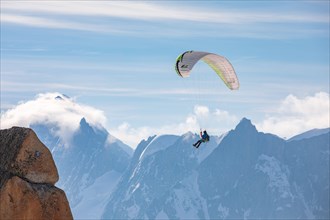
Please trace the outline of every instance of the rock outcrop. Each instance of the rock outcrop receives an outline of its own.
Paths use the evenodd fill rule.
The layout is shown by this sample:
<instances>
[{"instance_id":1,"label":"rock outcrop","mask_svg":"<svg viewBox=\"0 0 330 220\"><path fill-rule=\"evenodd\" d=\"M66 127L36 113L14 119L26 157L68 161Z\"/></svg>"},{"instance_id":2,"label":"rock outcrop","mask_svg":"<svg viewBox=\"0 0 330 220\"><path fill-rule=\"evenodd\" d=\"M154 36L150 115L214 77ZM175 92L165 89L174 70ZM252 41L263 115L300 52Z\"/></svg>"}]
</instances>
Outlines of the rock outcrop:
<instances>
[{"instance_id":1,"label":"rock outcrop","mask_svg":"<svg viewBox=\"0 0 330 220\"><path fill-rule=\"evenodd\" d=\"M0 135L0 219L73 219L69 205L64 191L54 186L59 178L57 170L52 155L46 146L41 142L33 131L29 128L13 127L14 128L1 130Z\"/></svg>"}]
</instances>

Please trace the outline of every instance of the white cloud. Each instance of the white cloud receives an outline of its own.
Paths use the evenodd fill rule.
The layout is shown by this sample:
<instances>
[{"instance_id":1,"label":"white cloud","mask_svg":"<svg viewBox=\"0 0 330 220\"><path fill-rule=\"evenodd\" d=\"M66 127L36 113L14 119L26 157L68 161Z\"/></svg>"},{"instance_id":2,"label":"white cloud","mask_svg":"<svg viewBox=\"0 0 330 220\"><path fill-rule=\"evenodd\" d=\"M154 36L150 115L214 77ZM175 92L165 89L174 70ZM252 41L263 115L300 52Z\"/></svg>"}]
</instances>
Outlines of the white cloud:
<instances>
[{"instance_id":1,"label":"white cloud","mask_svg":"<svg viewBox=\"0 0 330 220\"><path fill-rule=\"evenodd\" d=\"M147 138L152 135L169 134L181 135L190 131L194 133L199 133L200 128L207 129L210 134L215 135L219 135L225 132L229 129L234 127L238 122L237 116L231 115L226 111L216 109L212 111L206 106L196 105L193 110L193 113L188 114L185 119L181 122L170 124L164 125L160 127L141 127L133 128L129 123L125 122L116 128L111 128L110 133L132 147L135 148L140 141Z\"/></svg>"},{"instance_id":2,"label":"white cloud","mask_svg":"<svg viewBox=\"0 0 330 220\"><path fill-rule=\"evenodd\" d=\"M42 28L61 29L80 30L87 31L98 32L102 32L107 33L105 32L118 33L122 33L126 32L115 27L107 25L101 25L93 23L72 22L64 19L61 20L35 16L19 15L15 14L3 13L1 17L2 22L7 23L11 23L23 25L27 26L42 27Z\"/></svg>"},{"instance_id":3,"label":"white cloud","mask_svg":"<svg viewBox=\"0 0 330 220\"><path fill-rule=\"evenodd\" d=\"M314 128L322 128L329 127L330 120L329 99L329 94L324 92L319 92L312 96L308 96L303 98L299 98L293 95L289 95L283 100L278 108L272 111L271 115L267 115L265 119L260 123L256 123L256 127L260 131L272 133L284 137L290 137ZM139 141L155 134L175 134L180 135L190 131L195 133L199 131L200 128L207 129L211 135L219 135L230 129L233 129L240 120L237 116L230 114L228 111L217 109L211 111L207 106L195 106L192 113L186 116L186 117L183 121L176 124L170 124L159 127L139 127L135 128L126 122L122 123L119 127L110 129L110 133L117 137L129 145L135 148Z\"/></svg>"},{"instance_id":4,"label":"white cloud","mask_svg":"<svg viewBox=\"0 0 330 220\"><path fill-rule=\"evenodd\" d=\"M298 9L285 13L281 10L272 8L270 10L266 8L257 10L246 10L221 7L215 9L208 7L200 7L177 3L172 4L168 3L163 4L146 2L88 1L6 1L2 3L2 9L1 22L15 23L20 25L24 25L48 28L55 28L113 33L138 34L142 31L144 35L156 34L169 35L177 35L186 36L188 32L192 34L204 33L225 36L264 37L270 37L279 32L276 36L279 37L283 34L291 34L298 32L299 35L306 34L329 34L314 28L303 28L296 26L291 26L284 28L269 24L311 24L315 23L322 24L328 24L328 14L301 10ZM212 30L204 31L205 24L213 25ZM172 21L172 28L168 28L168 24L162 25L164 21L167 23ZM211 31L219 28L219 25L227 31ZM128 24L127 19L134 23ZM181 24L185 21L185 25Z\"/></svg>"},{"instance_id":5,"label":"white cloud","mask_svg":"<svg viewBox=\"0 0 330 220\"><path fill-rule=\"evenodd\" d=\"M266 117L266 119L256 125L259 130L271 133L276 134L282 137L290 137L314 128L325 128L330 127L330 118L329 93L319 92L312 96L308 96L303 98L299 98L293 95L290 95L285 98L277 109L275 109L275 113Z\"/></svg>"},{"instance_id":6,"label":"white cloud","mask_svg":"<svg viewBox=\"0 0 330 220\"><path fill-rule=\"evenodd\" d=\"M101 110L96 109L92 107L76 103L71 99L58 93L46 93L37 95L35 99L30 101L20 103L15 107L1 114L1 129L9 128L15 126L29 127L34 124L44 123L57 126L58 130L54 129L55 135L60 137L65 144L69 143L73 133L79 128L79 122L84 116L88 122L96 126L103 126L106 121L104 114ZM55 98L60 97L62 98Z\"/></svg>"},{"instance_id":7,"label":"white cloud","mask_svg":"<svg viewBox=\"0 0 330 220\"><path fill-rule=\"evenodd\" d=\"M194 108L194 112L197 117L207 117L210 113L209 108L205 106L196 105Z\"/></svg>"},{"instance_id":8,"label":"white cloud","mask_svg":"<svg viewBox=\"0 0 330 220\"><path fill-rule=\"evenodd\" d=\"M2 4L3 10L40 13L51 14L88 16L109 17L115 17L142 20L153 20L157 19L168 20L181 20L185 21L235 24L238 23L245 23L296 22L317 22L328 23L328 15L306 12L302 15L298 12L291 12L290 14L274 12L274 7L272 11L259 10L234 10L222 7L216 10L205 7L196 8L186 4L182 5L174 4L158 4L147 2L128 2L106 1L33 1L7 1ZM181 9L183 5L185 9Z\"/></svg>"},{"instance_id":9,"label":"white cloud","mask_svg":"<svg viewBox=\"0 0 330 220\"><path fill-rule=\"evenodd\" d=\"M96 126L101 126L105 127L106 117L102 111L89 106L76 103L71 99L64 96L58 93L46 93L37 95L35 99L30 101L20 103L16 107L1 114L1 129L8 128L12 126L23 126L28 127L33 124L38 123L47 123L56 125L59 129L54 132L66 143L69 143L71 135L78 129L81 118L85 117L88 122ZM322 128L329 127L329 93L319 92L312 96L301 98L291 95L287 96L281 103L278 108L269 115L260 123L256 124L258 130L275 134L284 137L289 137L314 128ZM184 118L176 123L169 123L159 127L144 126L140 127L134 127L129 122L124 122L118 126L109 129L109 133L130 146L135 148L140 141L156 134L173 134L180 135L189 131L197 133L200 128L207 129L210 134L215 135L219 135L235 127L240 118L224 110L218 109L210 109L209 107L198 105L193 108L191 113ZM62 99L56 99L54 98L61 95Z\"/></svg>"}]
</instances>

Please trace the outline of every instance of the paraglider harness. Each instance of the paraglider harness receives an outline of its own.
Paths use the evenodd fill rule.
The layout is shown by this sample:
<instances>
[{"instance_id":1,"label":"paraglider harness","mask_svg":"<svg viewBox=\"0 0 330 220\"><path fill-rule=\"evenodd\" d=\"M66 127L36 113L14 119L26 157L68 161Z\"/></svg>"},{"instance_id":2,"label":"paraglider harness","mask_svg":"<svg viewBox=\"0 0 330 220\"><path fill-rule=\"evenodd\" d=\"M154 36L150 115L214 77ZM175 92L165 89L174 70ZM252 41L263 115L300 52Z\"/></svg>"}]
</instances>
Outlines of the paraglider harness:
<instances>
[{"instance_id":1,"label":"paraglider harness","mask_svg":"<svg viewBox=\"0 0 330 220\"><path fill-rule=\"evenodd\" d=\"M206 129L202 135L202 131L200 131L201 141L204 142L204 143L209 141L209 136L206 131Z\"/></svg>"}]
</instances>

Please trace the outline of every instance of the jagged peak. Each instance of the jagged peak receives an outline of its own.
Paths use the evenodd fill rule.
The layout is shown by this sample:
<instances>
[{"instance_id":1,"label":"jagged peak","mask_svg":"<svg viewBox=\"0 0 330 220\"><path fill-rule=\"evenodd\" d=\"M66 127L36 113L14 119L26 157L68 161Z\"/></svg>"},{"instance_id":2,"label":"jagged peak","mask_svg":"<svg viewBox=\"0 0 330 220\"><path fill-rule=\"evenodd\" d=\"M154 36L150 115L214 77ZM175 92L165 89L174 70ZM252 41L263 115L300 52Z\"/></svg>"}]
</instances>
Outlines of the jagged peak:
<instances>
[{"instance_id":1,"label":"jagged peak","mask_svg":"<svg viewBox=\"0 0 330 220\"><path fill-rule=\"evenodd\" d=\"M80 121L80 126L89 126L89 124L86 120L84 116Z\"/></svg>"},{"instance_id":2,"label":"jagged peak","mask_svg":"<svg viewBox=\"0 0 330 220\"><path fill-rule=\"evenodd\" d=\"M256 127L252 124L251 120L244 117L245 118L242 118L240 122L238 124L235 129L236 131L239 130L251 130L251 129L255 131L257 131Z\"/></svg>"},{"instance_id":3,"label":"jagged peak","mask_svg":"<svg viewBox=\"0 0 330 220\"><path fill-rule=\"evenodd\" d=\"M70 97L64 94L59 94L61 95L58 95L54 98L57 100L61 100L62 101L66 99L69 100L70 98Z\"/></svg>"},{"instance_id":4,"label":"jagged peak","mask_svg":"<svg viewBox=\"0 0 330 220\"><path fill-rule=\"evenodd\" d=\"M135 156L138 160L140 158L141 154L149 144L157 135L152 135L154 136L150 136L146 139L141 140L141 141L137 146L134 151L133 159Z\"/></svg>"},{"instance_id":5,"label":"jagged peak","mask_svg":"<svg viewBox=\"0 0 330 220\"><path fill-rule=\"evenodd\" d=\"M85 132L92 133L93 133L107 137L108 137L109 133L108 132L103 126L99 124L95 124L88 121L87 121L85 117L82 117L79 124L80 130Z\"/></svg>"},{"instance_id":6,"label":"jagged peak","mask_svg":"<svg viewBox=\"0 0 330 220\"><path fill-rule=\"evenodd\" d=\"M153 139L157 137L157 135L151 135L153 136L149 136L147 139L143 139L141 142L141 143L145 143L149 144Z\"/></svg>"},{"instance_id":7,"label":"jagged peak","mask_svg":"<svg viewBox=\"0 0 330 220\"><path fill-rule=\"evenodd\" d=\"M54 98L57 100L65 100L60 96L59 95Z\"/></svg>"},{"instance_id":8,"label":"jagged peak","mask_svg":"<svg viewBox=\"0 0 330 220\"><path fill-rule=\"evenodd\" d=\"M89 124L85 118L84 116L80 121L80 130L84 132L90 133L94 133L95 132L93 127Z\"/></svg>"}]
</instances>

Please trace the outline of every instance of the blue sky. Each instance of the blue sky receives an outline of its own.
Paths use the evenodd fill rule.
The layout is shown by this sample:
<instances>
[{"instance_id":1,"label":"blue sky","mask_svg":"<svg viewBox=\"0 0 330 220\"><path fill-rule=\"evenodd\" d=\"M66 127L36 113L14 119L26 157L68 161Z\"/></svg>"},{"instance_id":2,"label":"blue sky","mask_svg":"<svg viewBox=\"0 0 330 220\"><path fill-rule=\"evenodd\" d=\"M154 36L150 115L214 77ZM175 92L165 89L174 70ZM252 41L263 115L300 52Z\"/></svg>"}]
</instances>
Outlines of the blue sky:
<instances>
[{"instance_id":1,"label":"blue sky","mask_svg":"<svg viewBox=\"0 0 330 220\"><path fill-rule=\"evenodd\" d=\"M131 145L153 133L183 133L189 130L199 130L199 126L207 128L214 134L219 134L233 128L242 117L248 117L261 130L285 137L316 127L329 127L329 1L140 1L11 1L1 0L1 101L2 123L11 119L4 117L6 112L29 100L38 100L37 95L58 92L72 97L75 102L92 107L103 112L105 120L101 123L113 134ZM191 79L184 80L178 77L173 67L177 56L186 50L207 51L223 55L231 61L237 73L241 86L239 91L229 91L206 64L200 63L194 68Z\"/></svg>"}]
</instances>

